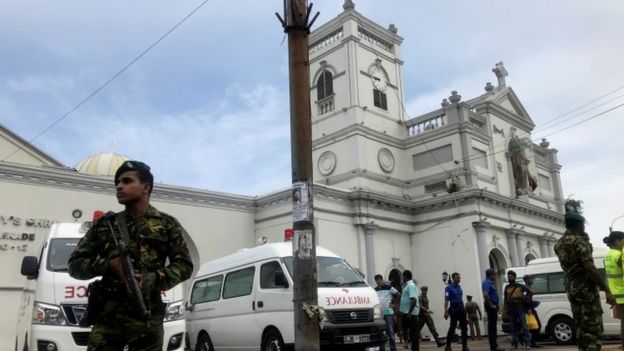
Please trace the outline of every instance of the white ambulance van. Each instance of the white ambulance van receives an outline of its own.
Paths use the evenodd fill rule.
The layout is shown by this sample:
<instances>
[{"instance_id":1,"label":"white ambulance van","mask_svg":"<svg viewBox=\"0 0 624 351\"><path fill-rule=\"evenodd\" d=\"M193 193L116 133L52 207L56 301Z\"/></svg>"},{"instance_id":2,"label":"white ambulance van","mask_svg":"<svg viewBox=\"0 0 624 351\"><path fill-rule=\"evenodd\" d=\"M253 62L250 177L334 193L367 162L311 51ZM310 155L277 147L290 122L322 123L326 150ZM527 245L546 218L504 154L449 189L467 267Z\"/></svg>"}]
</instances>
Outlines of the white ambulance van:
<instances>
[{"instance_id":1,"label":"white ambulance van","mask_svg":"<svg viewBox=\"0 0 624 351\"><path fill-rule=\"evenodd\" d=\"M575 344L575 329L573 321L571 307L565 290L564 275L557 257L531 260L523 270L522 275L531 275L534 279L533 288L535 292L534 300L541 301L536 310L541 322L540 334L550 336L559 344ZM599 292L603 311L603 321L605 336L620 336L620 321L613 318L611 308L606 302L605 292ZM605 277L604 260L607 250L601 249L595 249L593 255L595 265L602 276ZM517 281L522 283L520 276Z\"/></svg>"},{"instance_id":2,"label":"white ambulance van","mask_svg":"<svg viewBox=\"0 0 624 351\"><path fill-rule=\"evenodd\" d=\"M200 351L227 350L284 350L285 345L294 345L293 282L292 277L293 269L292 242L271 243L240 251L204 264L194 278L187 302L187 312L186 317L189 349ZM342 258L328 250L317 247L318 304L324 311L327 319L320 333L321 346L334 346L361 349L376 349L379 344L387 339L385 324L382 317L377 293L367 284L359 273Z\"/></svg>"},{"instance_id":3,"label":"white ambulance van","mask_svg":"<svg viewBox=\"0 0 624 351\"><path fill-rule=\"evenodd\" d=\"M76 245L91 223L83 223L59 223L53 224L41 250L39 257L27 256L22 259L21 273L28 279L24 288L18 314L15 348L16 351L44 351L86 350L91 329L80 327L79 322L85 316L87 300L87 286L92 281L76 280L68 275L68 260ZM163 301L167 303L164 331L163 351L172 350L183 350L183 339L185 330L182 285L178 286L163 293Z\"/></svg>"}]
</instances>

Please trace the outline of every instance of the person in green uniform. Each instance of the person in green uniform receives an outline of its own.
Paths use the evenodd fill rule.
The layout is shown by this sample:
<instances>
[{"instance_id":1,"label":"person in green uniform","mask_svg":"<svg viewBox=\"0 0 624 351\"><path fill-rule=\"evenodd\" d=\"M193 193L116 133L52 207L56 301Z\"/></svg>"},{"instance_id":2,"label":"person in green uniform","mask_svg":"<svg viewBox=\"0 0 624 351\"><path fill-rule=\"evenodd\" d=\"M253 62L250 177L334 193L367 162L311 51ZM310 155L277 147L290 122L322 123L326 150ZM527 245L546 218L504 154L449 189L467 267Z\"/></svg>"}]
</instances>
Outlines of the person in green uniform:
<instances>
[{"instance_id":1,"label":"person in green uniform","mask_svg":"<svg viewBox=\"0 0 624 351\"><path fill-rule=\"evenodd\" d=\"M480 339L481 341L480 322L482 319L482 314L479 305L475 302L473 300L471 295L467 295L467 301L465 304L465 309L468 319L468 324L470 332L470 336L473 341L475 338L475 328L476 330L476 335L479 341Z\"/></svg>"},{"instance_id":2,"label":"person in green uniform","mask_svg":"<svg viewBox=\"0 0 624 351\"><path fill-rule=\"evenodd\" d=\"M616 304L613 309L614 318L620 319L620 323L621 335L624 335L624 324L622 319L624 319L624 274L623 267L622 250L624 247L624 232L617 231L613 231L602 240L610 249L604 259L604 263L608 285L616 300ZM624 350L624 338L621 338L622 346Z\"/></svg>"},{"instance_id":3,"label":"person in green uniform","mask_svg":"<svg viewBox=\"0 0 624 351\"><path fill-rule=\"evenodd\" d=\"M418 336L425 325L426 325L434 338L438 347L442 347L446 344L440 340L439 335L435 327L435 325L431 315L433 312L430 308L429 304L429 300L427 295L428 291L428 287L424 285L421 289L421 293L418 299L420 306L418 333Z\"/></svg>"},{"instance_id":4,"label":"person in green uniform","mask_svg":"<svg viewBox=\"0 0 624 351\"><path fill-rule=\"evenodd\" d=\"M119 203L125 206L125 210L116 214L108 214L94 221L92 226L78 243L69 260L68 272L73 278L85 280L101 276L101 284L105 300L99 303L99 314L87 316L93 325L90 335L88 347L88 351L122 351L127 344L129 350L162 350L164 333L163 322L165 305L161 299L161 293L189 278L193 270L193 265L183 233L183 228L175 218L152 207L149 202L153 186L153 177L148 166L138 161L125 161L115 173L116 196ZM114 228L116 237L124 241L135 270L135 276L143 293L143 299L150 315L146 317L135 303L127 286L120 254L112 236L110 227ZM126 233L122 233L120 224L125 222L127 229Z\"/></svg>"},{"instance_id":5,"label":"person in green uniform","mask_svg":"<svg viewBox=\"0 0 624 351\"><path fill-rule=\"evenodd\" d=\"M610 305L615 305L615 298L595 267L592 255L593 249L588 235L585 231L585 219L575 207L569 208L566 202L565 226L567 230L555 245L554 250L559 259L565 278L565 286L568 299L571 305L579 350L586 350L597 351L601 349L603 336L602 311L598 289L605 291L607 301Z\"/></svg>"}]
</instances>

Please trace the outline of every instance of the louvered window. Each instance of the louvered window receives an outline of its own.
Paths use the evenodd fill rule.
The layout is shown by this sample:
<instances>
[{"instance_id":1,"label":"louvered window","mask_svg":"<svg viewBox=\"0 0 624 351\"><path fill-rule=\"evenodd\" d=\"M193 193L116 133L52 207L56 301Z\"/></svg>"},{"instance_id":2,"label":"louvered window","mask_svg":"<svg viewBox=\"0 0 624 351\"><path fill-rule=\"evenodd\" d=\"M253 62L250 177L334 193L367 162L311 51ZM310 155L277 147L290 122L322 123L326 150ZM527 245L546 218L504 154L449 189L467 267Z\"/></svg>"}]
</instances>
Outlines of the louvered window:
<instances>
[{"instance_id":1,"label":"louvered window","mask_svg":"<svg viewBox=\"0 0 624 351\"><path fill-rule=\"evenodd\" d=\"M332 75L329 71L325 70L320 74L317 83L317 101L320 101L328 97L333 95L333 79Z\"/></svg>"},{"instance_id":2,"label":"louvered window","mask_svg":"<svg viewBox=\"0 0 624 351\"><path fill-rule=\"evenodd\" d=\"M374 106L387 110L387 99L386 94L382 91L377 89L373 89L374 101Z\"/></svg>"}]
</instances>

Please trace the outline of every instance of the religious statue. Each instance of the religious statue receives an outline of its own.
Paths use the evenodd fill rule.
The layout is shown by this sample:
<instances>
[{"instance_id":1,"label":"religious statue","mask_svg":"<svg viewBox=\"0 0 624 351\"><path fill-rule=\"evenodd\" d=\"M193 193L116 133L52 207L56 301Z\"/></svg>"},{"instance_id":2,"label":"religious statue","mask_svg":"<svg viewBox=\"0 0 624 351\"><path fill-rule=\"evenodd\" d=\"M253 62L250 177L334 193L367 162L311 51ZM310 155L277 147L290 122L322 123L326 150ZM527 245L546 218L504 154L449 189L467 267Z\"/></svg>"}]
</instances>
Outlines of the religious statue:
<instances>
[{"instance_id":1,"label":"religious statue","mask_svg":"<svg viewBox=\"0 0 624 351\"><path fill-rule=\"evenodd\" d=\"M525 138L521 138L516 135L516 128L512 127L508 150L511 156L512 167L516 192L516 196L527 195L537 187L537 183L534 177L529 172L528 166L530 162L527 156L527 150L531 151L531 141Z\"/></svg>"}]
</instances>

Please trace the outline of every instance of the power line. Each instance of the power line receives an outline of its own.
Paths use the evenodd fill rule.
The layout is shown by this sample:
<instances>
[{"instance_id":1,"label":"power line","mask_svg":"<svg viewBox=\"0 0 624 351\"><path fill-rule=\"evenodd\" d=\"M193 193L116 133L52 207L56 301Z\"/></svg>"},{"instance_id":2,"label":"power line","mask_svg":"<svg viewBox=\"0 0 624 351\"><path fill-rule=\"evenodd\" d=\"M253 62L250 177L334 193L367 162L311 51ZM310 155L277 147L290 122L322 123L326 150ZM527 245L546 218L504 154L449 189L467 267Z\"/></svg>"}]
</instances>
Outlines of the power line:
<instances>
[{"instance_id":1,"label":"power line","mask_svg":"<svg viewBox=\"0 0 624 351\"><path fill-rule=\"evenodd\" d=\"M552 122L556 121L562 117L579 110L610 95L611 95L620 90L624 89L624 86L618 88L600 96L586 103L563 114L554 119L549 121L544 124L537 127L533 130L533 134L537 134L537 131L543 132L556 126L574 119L609 103L624 97L624 94L615 97L573 116L552 124ZM474 152L462 157L462 160L472 160L474 156L478 156L473 159L483 158L483 156L476 152ZM500 143L493 146L493 149L498 149L501 147L506 147L505 141ZM489 153L491 156L500 152ZM541 137L535 140L548 136L548 135ZM550 126L544 127L550 123Z\"/></svg>"},{"instance_id":2,"label":"power line","mask_svg":"<svg viewBox=\"0 0 624 351\"><path fill-rule=\"evenodd\" d=\"M583 108L592 104L593 103L598 101L623 89L624 89L624 86L621 86L590 101L580 106L562 114L551 120L545 123L540 127L543 128L553 122L561 118L579 110ZM621 97L622 95L618 96Z\"/></svg>"},{"instance_id":3,"label":"power line","mask_svg":"<svg viewBox=\"0 0 624 351\"><path fill-rule=\"evenodd\" d=\"M205 0L201 3L184 17L170 29L144 50L137 56L121 69L87 96L71 109L60 117L39 133L34 137L27 141L31 143L53 128L83 105L121 75L144 56L152 49L162 41L205 5L210 0ZM21 145L17 145L17 148L7 156L3 158L0 162L4 162L19 151L24 149Z\"/></svg>"},{"instance_id":4,"label":"power line","mask_svg":"<svg viewBox=\"0 0 624 351\"><path fill-rule=\"evenodd\" d=\"M624 106L624 102L611 108L596 114L590 117L578 122L568 126L562 128L544 136L531 140L534 142L538 141L542 138L548 137L561 132L568 129L584 123L613 111L623 106ZM479 155L478 157L470 158L465 159L467 160L475 160L498 154L507 151L506 148L501 150L484 155Z\"/></svg>"},{"instance_id":5,"label":"power line","mask_svg":"<svg viewBox=\"0 0 624 351\"><path fill-rule=\"evenodd\" d=\"M544 125L541 126L537 128L535 128L541 132L550 129L556 126L572 120L585 114L598 108L608 104L621 98L624 97L624 94L615 97L593 107L577 114L576 114L569 118L560 121L549 126L544 128ZM588 105L586 103L583 107ZM554 120L549 121L553 123ZM598 100L593 100L593 102L597 101ZM535 131L532 132L535 133Z\"/></svg>"},{"instance_id":6,"label":"power line","mask_svg":"<svg viewBox=\"0 0 624 351\"><path fill-rule=\"evenodd\" d=\"M443 167L441 163L429 147L427 143L420 135L416 134L416 135L420 140L422 144L440 169L446 174L452 176L453 174L449 171ZM407 116L407 112L406 108L405 103L396 90L392 89L398 101L404 115ZM380 60L380 56L378 52L375 47L375 43L371 40L368 40L369 44L375 55L376 59ZM356 16L355 18L360 26L363 26L359 18ZM393 35L396 36L396 34Z\"/></svg>"}]
</instances>

